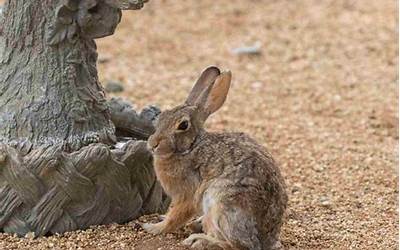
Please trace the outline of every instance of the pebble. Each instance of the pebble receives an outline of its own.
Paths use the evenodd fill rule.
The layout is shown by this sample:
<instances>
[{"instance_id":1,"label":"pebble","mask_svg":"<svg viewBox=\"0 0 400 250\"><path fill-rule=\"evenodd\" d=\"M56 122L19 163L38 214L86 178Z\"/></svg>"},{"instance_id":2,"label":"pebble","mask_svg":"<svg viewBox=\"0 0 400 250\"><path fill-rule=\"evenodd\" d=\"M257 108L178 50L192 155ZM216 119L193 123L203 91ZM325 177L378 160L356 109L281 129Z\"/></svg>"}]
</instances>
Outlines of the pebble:
<instances>
[{"instance_id":1,"label":"pebble","mask_svg":"<svg viewBox=\"0 0 400 250\"><path fill-rule=\"evenodd\" d=\"M261 42L257 41L254 45L250 46L244 46L235 48L231 50L232 53L236 55L260 55L261 53Z\"/></svg>"},{"instance_id":2,"label":"pebble","mask_svg":"<svg viewBox=\"0 0 400 250\"><path fill-rule=\"evenodd\" d=\"M320 204L325 207L329 207L331 206L331 202L328 197L324 196L323 196L321 197L320 198Z\"/></svg>"}]
</instances>

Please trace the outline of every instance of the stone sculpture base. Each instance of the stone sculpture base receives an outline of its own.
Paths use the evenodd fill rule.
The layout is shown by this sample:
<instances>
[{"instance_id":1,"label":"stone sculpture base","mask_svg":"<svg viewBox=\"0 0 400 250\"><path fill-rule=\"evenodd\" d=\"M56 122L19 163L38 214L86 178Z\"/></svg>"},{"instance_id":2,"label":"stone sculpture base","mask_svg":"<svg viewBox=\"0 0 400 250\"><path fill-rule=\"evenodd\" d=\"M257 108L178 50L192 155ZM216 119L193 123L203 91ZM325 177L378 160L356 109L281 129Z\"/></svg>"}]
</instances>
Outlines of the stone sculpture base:
<instances>
[{"instance_id":1,"label":"stone sculpture base","mask_svg":"<svg viewBox=\"0 0 400 250\"><path fill-rule=\"evenodd\" d=\"M112 146L101 143L94 143L73 152L66 151L62 144L56 145L45 145L35 148L28 148L26 143L14 145L0 143L0 229L5 232L14 233L22 236L30 232L34 232L35 237L74 230L87 228L91 225L126 222L144 214L165 212L170 202L156 179L152 164L152 157L146 147L146 142L127 137L124 138ZM146 110L139 115L126 103L119 100L111 100L110 107L114 112L113 120L123 127L117 127L117 132L147 138L153 129L149 120L160 112L154 107Z\"/></svg>"}]
</instances>

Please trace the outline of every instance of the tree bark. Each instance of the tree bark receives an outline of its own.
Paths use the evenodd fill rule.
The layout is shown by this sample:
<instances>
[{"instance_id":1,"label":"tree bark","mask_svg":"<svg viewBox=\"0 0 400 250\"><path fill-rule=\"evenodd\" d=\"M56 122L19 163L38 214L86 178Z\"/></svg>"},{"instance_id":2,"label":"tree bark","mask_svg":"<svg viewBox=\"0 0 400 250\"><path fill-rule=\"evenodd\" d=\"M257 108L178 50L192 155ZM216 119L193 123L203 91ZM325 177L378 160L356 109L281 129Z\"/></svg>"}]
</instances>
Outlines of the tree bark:
<instances>
[{"instance_id":1,"label":"tree bark","mask_svg":"<svg viewBox=\"0 0 400 250\"><path fill-rule=\"evenodd\" d=\"M1 22L1 30L0 51L2 52L0 62L0 137L4 140L27 140L35 145L46 143L54 144L62 142L73 150L94 141L98 141L110 144L116 140L113 135L115 129L110 120L110 114L106 104L103 90L97 79L96 61L97 57L94 40L81 38L76 30L74 35L69 33L78 28L76 23L57 27L59 21L54 10L61 7L54 1L39 1L13 0L8 3ZM67 32L66 37L62 37L64 32ZM113 14L119 17L119 12Z\"/></svg>"},{"instance_id":2,"label":"tree bark","mask_svg":"<svg viewBox=\"0 0 400 250\"><path fill-rule=\"evenodd\" d=\"M139 115L120 101L107 102L103 89L98 80L96 65L97 55L94 39L112 34L120 20L122 9L140 9L145 1L136 0L9 0L0 14L0 230L23 235L32 231L36 236L88 227L94 224L116 222L121 223L147 212L162 212L168 202L153 172L151 155L146 149L145 142L128 138L122 143L117 143L116 134L144 140L153 132L151 120L158 114L152 108Z\"/></svg>"}]
</instances>

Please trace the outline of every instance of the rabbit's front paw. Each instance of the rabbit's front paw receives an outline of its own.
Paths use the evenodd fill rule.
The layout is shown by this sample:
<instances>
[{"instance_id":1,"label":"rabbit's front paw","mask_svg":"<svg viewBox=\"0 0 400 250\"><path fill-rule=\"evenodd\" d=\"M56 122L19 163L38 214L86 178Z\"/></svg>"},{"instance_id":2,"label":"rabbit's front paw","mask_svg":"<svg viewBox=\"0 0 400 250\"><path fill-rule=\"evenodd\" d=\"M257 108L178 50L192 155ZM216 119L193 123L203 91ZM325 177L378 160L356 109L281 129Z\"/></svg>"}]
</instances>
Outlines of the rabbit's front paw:
<instances>
[{"instance_id":1,"label":"rabbit's front paw","mask_svg":"<svg viewBox=\"0 0 400 250\"><path fill-rule=\"evenodd\" d=\"M160 234L162 233L164 228L164 224L161 222L159 223L145 223L141 225L144 230L149 233L154 234Z\"/></svg>"}]
</instances>

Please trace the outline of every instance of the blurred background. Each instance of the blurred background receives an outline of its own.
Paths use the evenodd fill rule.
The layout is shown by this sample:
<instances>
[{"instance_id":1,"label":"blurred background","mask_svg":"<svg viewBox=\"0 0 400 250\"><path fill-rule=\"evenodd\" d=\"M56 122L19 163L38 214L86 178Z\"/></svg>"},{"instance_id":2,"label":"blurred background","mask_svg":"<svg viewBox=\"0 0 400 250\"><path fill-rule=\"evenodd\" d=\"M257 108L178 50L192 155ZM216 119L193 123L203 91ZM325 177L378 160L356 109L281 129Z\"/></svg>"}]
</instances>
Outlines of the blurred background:
<instances>
[{"instance_id":1,"label":"blurred background","mask_svg":"<svg viewBox=\"0 0 400 250\"><path fill-rule=\"evenodd\" d=\"M214 64L233 71L233 85L224 107L209 120L208 127L214 131L243 131L250 134L269 149L280 164L285 177L290 198L287 220L282 233L283 242L288 248L309 249L393 249L397 244L398 146L398 36L397 1L317 0L292 1L286 0L218 0L187 1L151 0L143 10L124 12L122 22L117 29L115 35L99 40L99 72L102 83L117 82L123 86L123 92L111 95L129 99L139 109L149 104L156 104L163 110L183 102L195 79L206 65Z\"/></svg>"}]
</instances>

